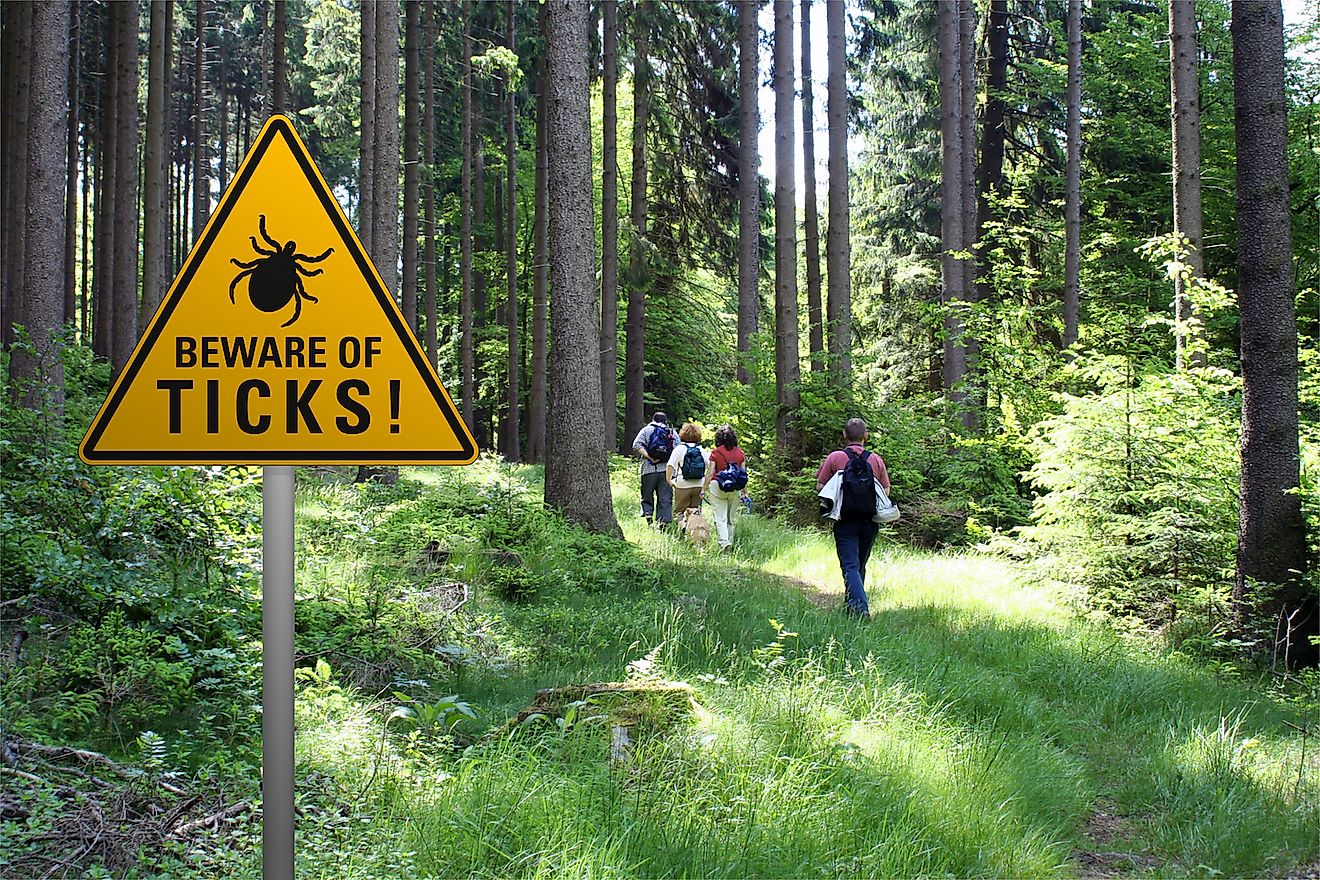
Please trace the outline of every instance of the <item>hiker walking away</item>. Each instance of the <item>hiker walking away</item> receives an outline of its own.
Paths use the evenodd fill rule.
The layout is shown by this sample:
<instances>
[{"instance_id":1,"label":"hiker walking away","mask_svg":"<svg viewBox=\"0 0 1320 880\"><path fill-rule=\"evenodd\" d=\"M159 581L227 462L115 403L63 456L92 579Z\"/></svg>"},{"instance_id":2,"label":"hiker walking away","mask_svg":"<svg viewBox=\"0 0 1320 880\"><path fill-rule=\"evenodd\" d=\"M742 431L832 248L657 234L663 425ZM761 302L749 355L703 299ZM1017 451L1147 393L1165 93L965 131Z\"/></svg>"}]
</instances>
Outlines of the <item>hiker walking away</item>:
<instances>
[{"instance_id":1,"label":"hiker walking away","mask_svg":"<svg viewBox=\"0 0 1320 880\"><path fill-rule=\"evenodd\" d=\"M674 509L683 517L688 509L699 508L703 488L710 471L710 454L701 447L702 431L694 423L683 423L679 433L680 444L674 448L666 467L666 478L674 492Z\"/></svg>"},{"instance_id":2,"label":"hiker walking away","mask_svg":"<svg viewBox=\"0 0 1320 880\"><path fill-rule=\"evenodd\" d=\"M733 534L733 513L745 491L748 479L745 454L738 446L735 432L728 424L718 427L715 433L715 446L710 455L711 466L703 488L703 494L710 502L720 550L731 550Z\"/></svg>"},{"instance_id":3,"label":"hiker walking away","mask_svg":"<svg viewBox=\"0 0 1320 880\"><path fill-rule=\"evenodd\" d=\"M845 588L844 612L863 617L869 616L869 607L864 585L867 563L879 526L875 521L876 503L874 484L877 480L888 494L890 490L890 481L884 461L880 456L863 448L869 434L866 424L861 418L852 418L846 424L844 430L845 448L829 453L817 473L818 491L838 473L842 472L841 510L834 526L834 537Z\"/></svg>"},{"instance_id":4,"label":"hiker walking away","mask_svg":"<svg viewBox=\"0 0 1320 880\"><path fill-rule=\"evenodd\" d=\"M668 424L665 412L657 411L648 425L642 428L634 440L632 447L641 457L640 481L641 515L651 524L654 516L662 525L672 521L672 489L667 481L665 471L667 462L678 443L678 436Z\"/></svg>"}]
</instances>

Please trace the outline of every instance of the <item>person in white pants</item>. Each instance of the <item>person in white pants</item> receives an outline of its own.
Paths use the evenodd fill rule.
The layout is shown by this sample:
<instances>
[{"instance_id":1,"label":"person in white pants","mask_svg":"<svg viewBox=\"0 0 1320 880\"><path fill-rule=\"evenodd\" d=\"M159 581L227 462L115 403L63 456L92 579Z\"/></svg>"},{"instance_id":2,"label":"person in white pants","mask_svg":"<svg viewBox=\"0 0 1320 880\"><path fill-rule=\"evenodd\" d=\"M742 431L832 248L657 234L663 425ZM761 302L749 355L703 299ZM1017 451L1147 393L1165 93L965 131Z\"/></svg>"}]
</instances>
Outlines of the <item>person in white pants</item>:
<instances>
[{"instance_id":1,"label":"person in white pants","mask_svg":"<svg viewBox=\"0 0 1320 880\"><path fill-rule=\"evenodd\" d=\"M724 425L715 430L715 446L711 454L711 464L704 488L706 496L710 503L719 546L721 550L728 550L732 548L734 510L739 504L742 490L723 491L714 480L715 474L732 464L745 468L746 464L745 453L738 447L736 435L730 426Z\"/></svg>"}]
</instances>

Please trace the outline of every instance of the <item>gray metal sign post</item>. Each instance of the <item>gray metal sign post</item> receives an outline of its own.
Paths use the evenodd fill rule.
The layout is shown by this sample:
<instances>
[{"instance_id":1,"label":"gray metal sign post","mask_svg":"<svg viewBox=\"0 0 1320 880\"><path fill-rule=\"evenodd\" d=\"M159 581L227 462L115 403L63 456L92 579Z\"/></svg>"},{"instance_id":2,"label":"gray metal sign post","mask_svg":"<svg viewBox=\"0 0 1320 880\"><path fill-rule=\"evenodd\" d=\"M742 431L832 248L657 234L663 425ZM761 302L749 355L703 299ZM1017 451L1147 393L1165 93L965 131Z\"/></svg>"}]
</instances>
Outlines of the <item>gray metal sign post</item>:
<instances>
[{"instance_id":1,"label":"gray metal sign post","mask_svg":"<svg viewBox=\"0 0 1320 880\"><path fill-rule=\"evenodd\" d=\"M263 880L293 880L294 872L294 470L292 466L264 466L263 471L263 645L262 707Z\"/></svg>"}]
</instances>

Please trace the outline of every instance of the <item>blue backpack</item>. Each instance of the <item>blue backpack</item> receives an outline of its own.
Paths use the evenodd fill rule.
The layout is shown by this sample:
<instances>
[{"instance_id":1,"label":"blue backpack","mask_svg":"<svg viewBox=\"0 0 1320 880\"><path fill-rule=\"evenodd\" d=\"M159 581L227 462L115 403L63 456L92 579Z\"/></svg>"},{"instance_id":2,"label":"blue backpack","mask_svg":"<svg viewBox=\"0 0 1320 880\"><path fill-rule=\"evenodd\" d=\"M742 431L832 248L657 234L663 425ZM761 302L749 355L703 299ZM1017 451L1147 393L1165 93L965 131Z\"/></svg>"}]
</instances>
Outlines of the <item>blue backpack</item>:
<instances>
[{"instance_id":1,"label":"blue backpack","mask_svg":"<svg viewBox=\"0 0 1320 880\"><path fill-rule=\"evenodd\" d=\"M706 461L699 444L685 444L687 449L682 460L681 469L682 478L690 480L699 479L705 477Z\"/></svg>"},{"instance_id":2,"label":"blue backpack","mask_svg":"<svg viewBox=\"0 0 1320 880\"><path fill-rule=\"evenodd\" d=\"M645 442L644 447L651 459L657 462L666 462L673 451L673 433L668 426L656 425Z\"/></svg>"},{"instance_id":3,"label":"blue backpack","mask_svg":"<svg viewBox=\"0 0 1320 880\"><path fill-rule=\"evenodd\" d=\"M746 488L748 481L748 473L744 467L735 463L730 463L725 467L715 474L715 481L721 490L725 492L737 491Z\"/></svg>"}]
</instances>

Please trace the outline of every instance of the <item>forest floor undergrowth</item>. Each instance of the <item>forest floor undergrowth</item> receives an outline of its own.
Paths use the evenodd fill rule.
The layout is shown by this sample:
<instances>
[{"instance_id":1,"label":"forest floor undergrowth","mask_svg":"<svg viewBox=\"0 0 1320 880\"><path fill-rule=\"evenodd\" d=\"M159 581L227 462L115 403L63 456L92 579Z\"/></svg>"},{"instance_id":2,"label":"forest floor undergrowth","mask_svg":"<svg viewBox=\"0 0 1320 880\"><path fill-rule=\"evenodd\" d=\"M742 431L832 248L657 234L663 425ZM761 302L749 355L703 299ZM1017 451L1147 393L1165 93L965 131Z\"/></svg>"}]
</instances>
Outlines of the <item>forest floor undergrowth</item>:
<instances>
[{"instance_id":1,"label":"forest floor undergrowth","mask_svg":"<svg viewBox=\"0 0 1320 880\"><path fill-rule=\"evenodd\" d=\"M484 459L467 469L405 469L397 487L355 487L345 471L300 472L298 494L298 876L302 878L489 877L915 877L1303 876L1320 855L1320 746L1299 731L1316 727L1303 706L1259 681L1236 680L1079 615L1015 562L980 552L922 551L880 542L870 564L871 621L842 616L837 563L828 533L792 529L753 514L738 520L735 552L699 551L638 518L632 467L614 473L615 505L627 545L572 529L540 507L540 470ZM260 821L248 812L192 838L188 859L124 876L260 876ZM543 689L611 682L628 685L587 694L509 725ZM675 701L664 688L673 681L691 686Z\"/></svg>"}]
</instances>

